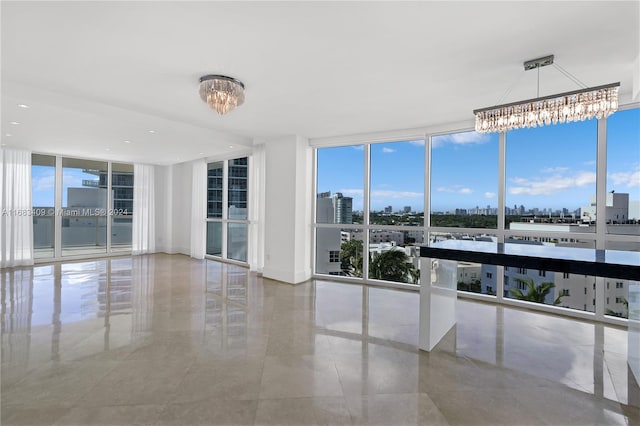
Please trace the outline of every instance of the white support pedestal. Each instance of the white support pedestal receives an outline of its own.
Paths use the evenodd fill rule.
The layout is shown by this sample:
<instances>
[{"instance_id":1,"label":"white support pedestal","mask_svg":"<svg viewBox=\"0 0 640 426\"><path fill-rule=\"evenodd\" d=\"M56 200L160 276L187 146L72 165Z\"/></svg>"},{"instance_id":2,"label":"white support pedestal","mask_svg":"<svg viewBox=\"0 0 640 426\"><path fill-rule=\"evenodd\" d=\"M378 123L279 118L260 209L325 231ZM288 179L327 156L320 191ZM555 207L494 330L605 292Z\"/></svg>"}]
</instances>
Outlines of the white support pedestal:
<instances>
[{"instance_id":1,"label":"white support pedestal","mask_svg":"<svg viewBox=\"0 0 640 426\"><path fill-rule=\"evenodd\" d=\"M423 275L424 279L420 289L420 315L419 338L419 348L426 351L432 351L441 340L456 324L457 278L457 262L441 259L421 258L421 270L429 273Z\"/></svg>"}]
</instances>

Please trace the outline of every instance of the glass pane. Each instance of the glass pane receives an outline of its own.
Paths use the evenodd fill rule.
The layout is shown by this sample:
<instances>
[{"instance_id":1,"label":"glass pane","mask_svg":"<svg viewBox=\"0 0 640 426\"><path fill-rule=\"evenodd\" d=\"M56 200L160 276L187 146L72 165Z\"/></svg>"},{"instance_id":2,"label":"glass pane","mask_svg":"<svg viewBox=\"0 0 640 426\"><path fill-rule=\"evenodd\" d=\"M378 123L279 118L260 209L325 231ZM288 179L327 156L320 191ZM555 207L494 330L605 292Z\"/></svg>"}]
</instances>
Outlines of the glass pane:
<instances>
[{"instance_id":1,"label":"glass pane","mask_svg":"<svg viewBox=\"0 0 640 426\"><path fill-rule=\"evenodd\" d=\"M492 265L468 262L458 262L457 267L457 290L462 291L496 296L498 271L497 266ZM466 233L430 232L430 241L434 242L454 239L455 240L465 240L476 241L497 242L497 238L493 234L477 233Z\"/></svg>"},{"instance_id":2,"label":"glass pane","mask_svg":"<svg viewBox=\"0 0 640 426\"><path fill-rule=\"evenodd\" d=\"M43 258L54 258L55 230L54 222L55 212L55 157L46 155L32 154L32 192L34 256L36 259Z\"/></svg>"},{"instance_id":3,"label":"glass pane","mask_svg":"<svg viewBox=\"0 0 640 426\"><path fill-rule=\"evenodd\" d=\"M70 256L84 254L98 254L106 252L107 216L72 216L62 218L62 256Z\"/></svg>"},{"instance_id":4,"label":"glass pane","mask_svg":"<svg viewBox=\"0 0 640 426\"><path fill-rule=\"evenodd\" d=\"M605 278L604 281L605 289L604 296L605 315L623 318L629 318L629 285L633 282L629 280Z\"/></svg>"},{"instance_id":5,"label":"glass pane","mask_svg":"<svg viewBox=\"0 0 640 426\"><path fill-rule=\"evenodd\" d=\"M595 232L595 218L597 120L581 121L537 128L527 128L508 132L506 136L506 228L530 231L549 231L574 232L578 230L582 232Z\"/></svg>"},{"instance_id":6,"label":"glass pane","mask_svg":"<svg viewBox=\"0 0 640 426\"><path fill-rule=\"evenodd\" d=\"M631 319L639 320L640 312L637 308L640 308L640 282L636 281L628 280L605 278L605 315L614 316L624 318L629 318L631 308ZM631 252L640 252L640 241L628 241L608 241L605 246L607 250L615 250ZM636 310L634 318L633 311L634 305Z\"/></svg>"},{"instance_id":7,"label":"glass pane","mask_svg":"<svg viewBox=\"0 0 640 426\"><path fill-rule=\"evenodd\" d=\"M130 251L132 246L132 217L120 215L111 217L112 222L111 229L111 247L112 251Z\"/></svg>"},{"instance_id":8,"label":"glass pane","mask_svg":"<svg viewBox=\"0 0 640 426\"><path fill-rule=\"evenodd\" d=\"M504 297L557 306L583 311L595 312L595 295L597 280L595 276L513 267L504 267ZM505 240L506 243L569 247L595 249L595 241L579 239L568 237L560 238L541 235L536 237L526 236L514 236Z\"/></svg>"},{"instance_id":9,"label":"glass pane","mask_svg":"<svg viewBox=\"0 0 640 426\"><path fill-rule=\"evenodd\" d=\"M247 224L243 223L228 223L227 246L227 258L245 262L247 261Z\"/></svg>"},{"instance_id":10,"label":"glass pane","mask_svg":"<svg viewBox=\"0 0 640 426\"><path fill-rule=\"evenodd\" d=\"M106 249L107 214L107 181L108 171L106 162L66 158L62 158L63 169L62 194L62 255L105 253Z\"/></svg>"},{"instance_id":11,"label":"glass pane","mask_svg":"<svg viewBox=\"0 0 640 426\"><path fill-rule=\"evenodd\" d=\"M405 234L401 231L375 230L371 230L369 234L370 241L369 246L369 278L380 280L415 284L419 284L420 272L420 266L419 245L415 244L405 244ZM422 235L418 238L422 240Z\"/></svg>"},{"instance_id":12,"label":"glass pane","mask_svg":"<svg viewBox=\"0 0 640 426\"><path fill-rule=\"evenodd\" d=\"M316 228L316 250L315 273L322 274L336 275L363 278L363 250L364 231L355 229L346 229Z\"/></svg>"},{"instance_id":13,"label":"glass pane","mask_svg":"<svg viewBox=\"0 0 640 426\"><path fill-rule=\"evenodd\" d=\"M497 228L498 158L499 149L498 134L482 134L475 132L464 132L432 137L431 168L430 214L431 226L440 227Z\"/></svg>"},{"instance_id":14,"label":"glass pane","mask_svg":"<svg viewBox=\"0 0 640 426\"><path fill-rule=\"evenodd\" d=\"M382 225L404 225L421 226L424 222L424 177L425 145L424 140L371 144L370 165L371 172L370 187L370 223Z\"/></svg>"},{"instance_id":15,"label":"glass pane","mask_svg":"<svg viewBox=\"0 0 640 426\"><path fill-rule=\"evenodd\" d=\"M617 112L607 119L607 179L606 214L607 232L613 234L640 235L640 146L638 142L640 133L640 107L629 110Z\"/></svg>"},{"instance_id":16,"label":"glass pane","mask_svg":"<svg viewBox=\"0 0 640 426\"><path fill-rule=\"evenodd\" d=\"M111 244L112 251L131 251L132 237L133 193L134 179L134 169L132 164L112 163L112 205Z\"/></svg>"},{"instance_id":17,"label":"glass pane","mask_svg":"<svg viewBox=\"0 0 640 426\"><path fill-rule=\"evenodd\" d=\"M209 255L218 256L222 256L222 222L207 222L207 240L206 253Z\"/></svg>"},{"instance_id":18,"label":"glass pane","mask_svg":"<svg viewBox=\"0 0 640 426\"><path fill-rule=\"evenodd\" d=\"M355 223L362 224L364 173L364 145L329 148L322 148L317 150L317 180L316 223L343 223L348 224Z\"/></svg>"},{"instance_id":19,"label":"glass pane","mask_svg":"<svg viewBox=\"0 0 640 426\"><path fill-rule=\"evenodd\" d=\"M336 228L316 228L316 258L315 267L318 274L340 275L349 276L349 272L348 263L345 263L343 272L343 265L341 261L341 249L343 242L343 231L347 236L349 231ZM360 249L362 250L362 245L360 240ZM360 260L362 252L360 250Z\"/></svg>"},{"instance_id":20,"label":"glass pane","mask_svg":"<svg viewBox=\"0 0 640 426\"><path fill-rule=\"evenodd\" d=\"M248 157L236 159L229 161L228 170L228 219L247 219L248 181Z\"/></svg>"},{"instance_id":21,"label":"glass pane","mask_svg":"<svg viewBox=\"0 0 640 426\"><path fill-rule=\"evenodd\" d=\"M223 162L208 163L207 182L207 217L212 218L222 218L223 192Z\"/></svg>"}]
</instances>

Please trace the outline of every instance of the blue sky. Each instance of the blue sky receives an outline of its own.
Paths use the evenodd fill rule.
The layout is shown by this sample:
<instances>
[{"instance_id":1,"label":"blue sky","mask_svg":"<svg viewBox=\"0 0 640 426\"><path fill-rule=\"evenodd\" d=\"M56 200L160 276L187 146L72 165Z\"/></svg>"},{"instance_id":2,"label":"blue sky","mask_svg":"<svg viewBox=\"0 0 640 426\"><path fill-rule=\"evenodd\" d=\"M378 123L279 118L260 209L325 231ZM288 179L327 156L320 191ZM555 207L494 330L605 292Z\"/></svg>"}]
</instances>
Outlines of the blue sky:
<instances>
[{"instance_id":1,"label":"blue sky","mask_svg":"<svg viewBox=\"0 0 640 426\"><path fill-rule=\"evenodd\" d=\"M575 210L588 204L590 195L595 193L597 120L513 131L507 134L506 203L508 207L523 205L527 208ZM471 132L436 137L433 142L432 159L432 182L431 202L433 211L448 211L456 208L497 207L498 177L498 134L483 135ZM417 211L423 211L424 143L420 141L373 144L371 150L371 210L381 210L390 204L396 212L406 205ZM607 190L630 193L630 200L640 199L640 109L616 112L608 119ZM353 210L362 210L364 154L363 146L344 147L318 149L318 192L339 192L354 198Z\"/></svg>"},{"instance_id":2,"label":"blue sky","mask_svg":"<svg viewBox=\"0 0 640 426\"><path fill-rule=\"evenodd\" d=\"M42 166L32 165L32 200L34 207L53 207L55 196L55 167L51 166ZM82 180L98 180L97 176L91 174L83 173L82 169L70 168L64 168L63 173L63 189L62 193L63 199L63 206L67 207L67 188L74 187L82 187Z\"/></svg>"}]
</instances>

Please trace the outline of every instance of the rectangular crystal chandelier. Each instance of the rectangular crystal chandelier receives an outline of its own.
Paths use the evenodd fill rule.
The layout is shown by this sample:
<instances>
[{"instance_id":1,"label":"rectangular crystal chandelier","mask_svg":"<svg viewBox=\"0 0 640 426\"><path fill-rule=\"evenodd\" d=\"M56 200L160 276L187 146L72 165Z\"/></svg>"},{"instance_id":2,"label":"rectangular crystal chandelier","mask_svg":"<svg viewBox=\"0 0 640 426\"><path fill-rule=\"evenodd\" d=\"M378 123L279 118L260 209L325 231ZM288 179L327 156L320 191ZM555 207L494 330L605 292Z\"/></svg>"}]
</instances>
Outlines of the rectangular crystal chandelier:
<instances>
[{"instance_id":1,"label":"rectangular crystal chandelier","mask_svg":"<svg viewBox=\"0 0 640 426\"><path fill-rule=\"evenodd\" d=\"M582 121L587 119L608 117L618 109L618 90L620 82L552 95L474 110L476 131L482 133L502 132L516 129L534 127L567 122ZM524 62L525 70L536 69L553 63L553 55ZM574 81L578 80L573 77Z\"/></svg>"}]
</instances>

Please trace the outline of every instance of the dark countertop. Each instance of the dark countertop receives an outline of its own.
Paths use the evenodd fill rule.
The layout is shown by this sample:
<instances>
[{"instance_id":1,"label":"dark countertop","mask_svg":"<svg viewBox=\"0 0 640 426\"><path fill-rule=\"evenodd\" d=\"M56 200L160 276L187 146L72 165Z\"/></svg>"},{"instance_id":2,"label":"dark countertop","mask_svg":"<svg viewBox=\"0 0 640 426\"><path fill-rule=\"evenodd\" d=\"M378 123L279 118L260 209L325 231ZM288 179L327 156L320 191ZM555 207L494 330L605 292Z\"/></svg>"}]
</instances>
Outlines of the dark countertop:
<instances>
[{"instance_id":1,"label":"dark countertop","mask_svg":"<svg viewBox=\"0 0 640 426\"><path fill-rule=\"evenodd\" d=\"M633 280L640 281L640 252L605 250L523 244L486 242L463 240L447 240L420 246L420 256L443 259L541 270Z\"/></svg>"}]
</instances>

